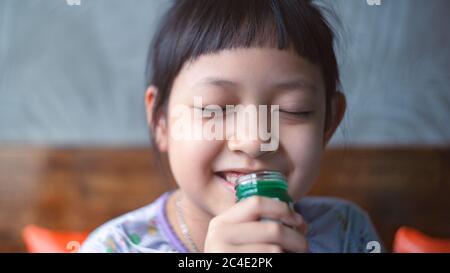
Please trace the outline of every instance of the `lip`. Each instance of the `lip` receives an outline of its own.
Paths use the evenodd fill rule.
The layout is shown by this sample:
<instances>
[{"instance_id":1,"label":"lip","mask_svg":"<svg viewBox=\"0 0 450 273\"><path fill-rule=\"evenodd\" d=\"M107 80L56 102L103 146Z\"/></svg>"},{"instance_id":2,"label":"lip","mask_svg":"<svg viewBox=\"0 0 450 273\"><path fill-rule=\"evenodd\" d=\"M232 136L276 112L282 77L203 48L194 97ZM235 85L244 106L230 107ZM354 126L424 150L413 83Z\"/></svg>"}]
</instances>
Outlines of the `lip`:
<instances>
[{"instance_id":1,"label":"lip","mask_svg":"<svg viewBox=\"0 0 450 273\"><path fill-rule=\"evenodd\" d=\"M229 172L240 173L244 175L247 174L255 172L265 171L268 169L259 169L241 168L234 168L230 169L226 169L218 171L215 173L225 172Z\"/></svg>"},{"instance_id":2,"label":"lip","mask_svg":"<svg viewBox=\"0 0 450 273\"><path fill-rule=\"evenodd\" d=\"M225 181L235 186L237 179L242 176L253 172L255 171L250 171L246 169L247 170L241 169L234 169L230 170L225 170L216 172L214 173Z\"/></svg>"},{"instance_id":3,"label":"lip","mask_svg":"<svg viewBox=\"0 0 450 273\"><path fill-rule=\"evenodd\" d=\"M226 188L235 194L235 188L237 179L242 176L251 173L265 171L262 169L258 169L238 168L234 168L232 169L228 169L215 172L214 174L219 178ZM228 175L228 177L232 176L234 181L230 181L227 177Z\"/></svg>"},{"instance_id":4,"label":"lip","mask_svg":"<svg viewBox=\"0 0 450 273\"><path fill-rule=\"evenodd\" d=\"M234 195L236 191L235 188L235 183L230 182L225 179L220 175L216 172L215 175L219 179L221 184L229 191Z\"/></svg>"}]
</instances>

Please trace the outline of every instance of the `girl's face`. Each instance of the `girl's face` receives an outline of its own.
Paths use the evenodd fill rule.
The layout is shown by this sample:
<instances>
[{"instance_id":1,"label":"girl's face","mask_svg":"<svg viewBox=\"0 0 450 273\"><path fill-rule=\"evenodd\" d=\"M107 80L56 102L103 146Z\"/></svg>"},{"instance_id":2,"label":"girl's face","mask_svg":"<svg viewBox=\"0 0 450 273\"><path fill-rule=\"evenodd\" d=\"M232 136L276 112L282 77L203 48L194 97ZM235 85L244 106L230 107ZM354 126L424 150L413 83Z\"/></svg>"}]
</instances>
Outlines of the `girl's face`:
<instances>
[{"instance_id":1,"label":"girl's face","mask_svg":"<svg viewBox=\"0 0 450 273\"><path fill-rule=\"evenodd\" d=\"M292 51L267 48L241 49L225 50L216 54L204 55L193 61L186 63L174 81L168 105L166 128L158 137L166 139L163 151L167 151L171 170L176 181L187 198L199 208L213 216L221 213L235 203L235 197L230 185L222 176L233 171L245 173L261 170L278 170L288 178L290 196L296 201L308 191L318 173L320 161L324 146L329 137L325 133L325 90L320 69ZM180 139L174 134L179 134L174 125L182 119L186 119L175 113L174 109L181 106L186 107L193 114L200 109L194 108L194 97L201 97L203 107L214 104L225 108L226 105L256 105L279 105L279 145L275 151L267 152L261 150L262 141L244 137L232 137L211 140L201 139ZM194 124L206 123L208 119L188 119Z\"/></svg>"}]
</instances>

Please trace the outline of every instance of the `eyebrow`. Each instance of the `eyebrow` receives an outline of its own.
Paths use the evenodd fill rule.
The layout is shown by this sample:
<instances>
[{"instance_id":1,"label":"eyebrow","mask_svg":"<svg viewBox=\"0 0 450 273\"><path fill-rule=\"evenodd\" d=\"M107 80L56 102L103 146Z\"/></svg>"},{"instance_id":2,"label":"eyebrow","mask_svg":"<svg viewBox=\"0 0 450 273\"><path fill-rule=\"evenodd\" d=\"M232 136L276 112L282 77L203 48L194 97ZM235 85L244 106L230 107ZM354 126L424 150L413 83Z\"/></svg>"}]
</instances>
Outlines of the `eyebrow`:
<instances>
[{"instance_id":1,"label":"eyebrow","mask_svg":"<svg viewBox=\"0 0 450 273\"><path fill-rule=\"evenodd\" d=\"M269 89L278 90L294 90L296 89L301 90L314 91L316 90L316 86L302 79L295 79L293 80L289 80L276 83L271 85ZM241 85L239 83L231 80L215 77L208 77L203 79L194 85L208 85L220 87L237 87Z\"/></svg>"},{"instance_id":2,"label":"eyebrow","mask_svg":"<svg viewBox=\"0 0 450 273\"><path fill-rule=\"evenodd\" d=\"M277 83L273 84L271 88L278 90L297 90L316 91L316 86L313 84L302 79L293 79L295 80L290 80Z\"/></svg>"},{"instance_id":3,"label":"eyebrow","mask_svg":"<svg viewBox=\"0 0 450 273\"><path fill-rule=\"evenodd\" d=\"M221 87L234 87L239 86L239 83L230 80L214 77L207 77L198 82L196 85L209 85Z\"/></svg>"}]
</instances>

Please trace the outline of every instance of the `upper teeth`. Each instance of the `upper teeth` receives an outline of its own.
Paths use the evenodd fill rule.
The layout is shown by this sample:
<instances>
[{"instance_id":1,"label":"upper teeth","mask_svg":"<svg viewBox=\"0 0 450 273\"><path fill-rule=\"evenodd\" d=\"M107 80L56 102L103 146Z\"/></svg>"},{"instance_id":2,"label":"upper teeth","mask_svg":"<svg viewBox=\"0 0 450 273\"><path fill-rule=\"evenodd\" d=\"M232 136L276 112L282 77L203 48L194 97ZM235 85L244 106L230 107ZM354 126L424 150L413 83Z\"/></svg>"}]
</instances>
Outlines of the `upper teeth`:
<instances>
[{"instance_id":1,"label":"upper teeth","mask_svg":"<svg viewBox=\"0 0 450 273\"><path fill-rule=\"evenodd\" d=\"M226 180L234 184L236 183L237 179L241 176L240 174L232 173L224 173L225 177Z\"/></svg>"}]
</instances>

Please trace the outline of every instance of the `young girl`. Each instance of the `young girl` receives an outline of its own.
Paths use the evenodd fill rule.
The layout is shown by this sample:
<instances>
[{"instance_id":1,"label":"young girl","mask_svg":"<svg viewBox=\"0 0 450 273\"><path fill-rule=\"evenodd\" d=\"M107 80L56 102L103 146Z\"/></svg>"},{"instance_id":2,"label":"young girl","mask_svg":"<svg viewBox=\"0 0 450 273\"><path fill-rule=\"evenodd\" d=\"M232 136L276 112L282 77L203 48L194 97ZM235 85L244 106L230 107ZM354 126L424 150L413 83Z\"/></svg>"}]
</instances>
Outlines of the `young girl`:
<instances>
[{"instance_id":1,"label":"young girl","mask_svg":"<svg viewBox=\"0 0 450 273\"><path fill-rule=\"evenodd\" d=\"M110 221L93 232L81 247L82 252L369 252L368 244L380 242L367 215L353 204L340 199L305 197L318 174L320 162L324 149L345 113L345 98L337 89L339 85L339 74L333 46L334 35L320 11L310 0L181 0L175 2L163 19L150 50L152 69L145 98L148 122L152 132L154 147L168 156L171 171L179 189L164 194L151 204ZM230 120L237 116L236 112L224 110L227 105L278 106L277 118L278 134L270 137L276 140L275 149L261 149L262 140L235 134L239 130L244 130L242 123L225 132L226 137L213 139L185 137L176 125L189 123L188 129L194 132L212 120ZM293 208L280 201L255 195L237 203L233 189L237 178L245 174L265 170L279 171L287 178L289 194L295 202ZM276 221L259 221L263 217ZM200 113L200 118L191 118L196 114ZM201 97L201 106L195 101Z\"/></svg>"}]
</instances>

